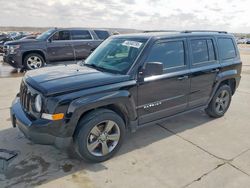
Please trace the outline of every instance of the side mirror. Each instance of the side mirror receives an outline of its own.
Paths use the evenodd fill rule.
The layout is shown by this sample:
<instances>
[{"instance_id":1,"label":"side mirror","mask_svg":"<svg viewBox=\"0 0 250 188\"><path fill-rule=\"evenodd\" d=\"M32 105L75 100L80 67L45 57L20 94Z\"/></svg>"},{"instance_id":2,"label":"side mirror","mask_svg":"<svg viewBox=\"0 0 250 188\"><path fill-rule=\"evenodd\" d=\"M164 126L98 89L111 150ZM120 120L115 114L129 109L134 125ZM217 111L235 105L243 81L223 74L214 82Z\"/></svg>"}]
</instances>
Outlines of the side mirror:
<instances>
[{"instance_id":1,"label":"side mirror","mask_svg":"<svg viewBox=\"0 0 250 188\"><path fill-rule=\"evenodd\" d=\"M150 76L159 75L163 74L163 64L160 62L147 62L145 65L144 70L143 68L143 73L144 77L146 76Z\"/></svg>"},{"instance_id":2,"label":"side mirror","mask_svg":"<svg viewBox=\"0 0 250 188\"><path fill-rule=\"evenodd\" d=\"M52 38L49 38L48 41L50 44L52 42Z\"/></svg>"}]
</instances>

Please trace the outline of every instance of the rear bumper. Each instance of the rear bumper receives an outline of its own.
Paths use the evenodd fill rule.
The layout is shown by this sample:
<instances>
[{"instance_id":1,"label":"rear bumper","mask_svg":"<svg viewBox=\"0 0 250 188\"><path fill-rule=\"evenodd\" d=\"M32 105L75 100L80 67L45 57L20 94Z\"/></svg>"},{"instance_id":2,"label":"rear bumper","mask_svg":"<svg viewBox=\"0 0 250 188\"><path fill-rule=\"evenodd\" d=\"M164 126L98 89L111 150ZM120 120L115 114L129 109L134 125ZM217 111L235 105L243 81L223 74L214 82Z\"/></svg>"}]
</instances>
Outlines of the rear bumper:
<instances>
[{"instance_id":1,"label":"rear bumper","mask_svg":"<svg viewBox=\"0 0 250 188\"><path fill-rule=\"evenodd\" d=\"M53 145L57 146L59 148L66 148L70 146L72 142L72 137L61 137L50 134L49 134L51 127L53 127L54 122L49 120L39 119L34 121L30 120L30 119L23 110L21 106L19 98L17 97L13 102L10 111L11 118L13 127L18 127L21 132L25 135L25 137L38 144Z\"/></svg>"},{"instance_id":2,"label":"rear bumper","mask_svg":"<svg viewBox=\"0 0 250 188\"><path fill-rule=\"evenodd\" d=\"M241 76L235 78L236 82L236 86L235 89L238 88L241 78Z\"/></svg>"}]
</instances>

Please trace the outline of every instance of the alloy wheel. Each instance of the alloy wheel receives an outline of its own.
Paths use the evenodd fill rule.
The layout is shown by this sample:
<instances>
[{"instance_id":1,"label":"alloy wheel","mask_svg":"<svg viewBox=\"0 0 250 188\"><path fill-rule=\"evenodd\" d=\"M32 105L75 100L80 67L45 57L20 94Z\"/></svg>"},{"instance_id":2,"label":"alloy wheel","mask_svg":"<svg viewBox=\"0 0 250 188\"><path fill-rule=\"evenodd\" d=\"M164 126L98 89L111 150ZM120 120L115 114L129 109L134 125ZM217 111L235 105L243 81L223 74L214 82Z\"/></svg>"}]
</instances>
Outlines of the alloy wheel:
<instances>
[{"instance_id":1,"label":"alloy wheel","mask_svg":"<svg viewBox=\"0 0 250 188\"><path fill-rule=\"evenodd\" d=\"M218 114L219 113L224 113L228 107L230 99L230 96L228 91L226 90L222 90L220 94L218 96L215 101L215 108Z\"/></svg>"},{"instance_id":2,"label":"alloy wheel","mask_svg":"<svg viewBox=\"0 0 250 188\"><path fill-rule=\"evenodd\" d=\"M28 68L32 70L33 69L41 68L42 66L42 59L37 56L30 56L27 60L27 66L30 67Z\"/></svg>"},{"instance_id":3,"label":"alloy wheel","mask_svg":"<svg viewBox=\"0 0 250 188\"><path fill-rule=\"evenodd\" d=\"M119 127L114 121L108 120L103 122L102 122L97 125L94 126L90 132L87 138L87 148L90 153L95 156L105 156L114 150L114 149L117 145L120 139L120 131Z\"/></svg>"}]
</instances>

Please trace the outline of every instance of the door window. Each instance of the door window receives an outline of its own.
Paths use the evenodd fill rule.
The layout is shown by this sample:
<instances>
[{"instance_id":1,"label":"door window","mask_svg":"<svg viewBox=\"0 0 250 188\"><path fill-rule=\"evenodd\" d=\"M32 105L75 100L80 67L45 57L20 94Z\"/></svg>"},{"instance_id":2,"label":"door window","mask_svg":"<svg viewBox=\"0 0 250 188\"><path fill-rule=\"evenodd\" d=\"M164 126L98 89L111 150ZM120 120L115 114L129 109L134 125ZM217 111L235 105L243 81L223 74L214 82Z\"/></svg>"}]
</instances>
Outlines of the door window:
<instances>
[{"instance_id":1,"label":"door window","mask_svg":"<svg viewBox=\"0 0 250 188\"><path fill-rule=\"evenodd\" d=\"M214 45L212 40L207 40L208 49L209 55L209 61L216 60L215 54Z\"/></svg>"},{"instance_id":2,"label":"door window","mask_svg":"<svg viewBox=\"0 0 250 188\"><path fill-rule=\"evenodd\" d=\"M72 30L71 32L72 36L72 40L91 40L92 38L92 37L89 31L85 30Z\"/></svg>"},{"instance_id":3,"label":"door window","mask_svg":"<svg viewBox=\"0 0 250 188\"><path fill-rule=\"evenodd\" d=\"M223 60L235 58L236 56L236 52L232 39L228 38L219 38L218 41L219 48L221 53L221 56Z\"/></svg>"},{"instance_id":4,"label":"door window","mask_svg":"<svg viewBox=\"0 0 250 188\"><path fill-rule=\"evenodd\" d=\"M164 69L172 68L176 67L180 67L185 65L185 59L184 46L184 42L182 41L170 41L168 42L158 43L154 45L149 53L147 60L147 62L159 62L163 63Z\"/></svg>"},{"instance_id":5,"label":"door window","mask_svg":"<svg viewBox=\"0 0 250 188\"><path fill-rule=\"evenodd\" d=\"M191 42L192 54L193 60L193 64L199 64L205 62L212 61L216 59L215 54L214 45L212 40L210 39L204 39L200 40L192 40Z\"/></svg>"},{"instance_id":6,"label":"door window","mask_svg":"<svg viewBox=\"0 0 250 188\"><path fill-rule=\"evenodd\" d=\"M110 35L109 34L107 31L98 30L94 30L94 31L98 37L98 38L103 40L107 39Z\"/></svg>"},{"instance_id":7,"label":"door window","mask_svg":"<svg viewBox=\"0 0 250 188\"><path fill-rule=\"evenodd\" d=\"M70 40L70 32L68 31L60 31L58 32L57 32L53 35L52 40L55 41L66 40Z\"/></svg>"}]
</instances>

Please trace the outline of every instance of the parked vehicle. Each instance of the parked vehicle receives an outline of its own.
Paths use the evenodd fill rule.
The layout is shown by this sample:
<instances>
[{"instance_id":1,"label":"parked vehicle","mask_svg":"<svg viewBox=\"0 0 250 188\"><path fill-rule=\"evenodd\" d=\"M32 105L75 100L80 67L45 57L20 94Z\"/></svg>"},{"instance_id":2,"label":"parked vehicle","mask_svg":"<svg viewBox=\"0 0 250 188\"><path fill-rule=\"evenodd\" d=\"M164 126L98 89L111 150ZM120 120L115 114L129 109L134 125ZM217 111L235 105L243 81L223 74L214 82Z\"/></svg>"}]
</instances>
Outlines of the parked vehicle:
<instances>
[{"instance_id":1,"label":"parked vehicle","mask_svg":"<svg viewBox=\"0 0 250 188\"><path fill-rule=\"evenodd\" d=\"M7 36L5 35L7 34L2 33L0 35L0 41Z\"/></svg>"},{"instance_id":2,"label":"parked vehicle","mask_svg":"<svg viewBox=\"0 0 250 188\"><path fill-rule=\"evenodd\" d=\"M38 38L37 37L37 35L28 35L20 39L21 40L34 39Z\"/></svg>"},{"instance_id":3,"label":"parked vehicle","mask_svg":"<svg viewBox=\"0 0 250 188\"><path fill-rule=\"evenodd\" d=\"M19 40L22 39L22 38L28 36L24 33L20 33L20 34L15 33L14 35L13 33L10 35L5 35L4 37L0 37L0 53L4 53L4 45L6 42Z\"/></svg>"},{"instance_id":4,"label":"parked vehicle","mask_svg":"<svg viewBox=\"0 0 250 188\"><path fill-rule=\"evenodd\" d=\"M24 40L9 42L4 45L4 56L3 60L8 63L12 66L16 68L24 68L28 70L35 69L43 67L46 63L50 63L60 61L68 61L84 59L104 40L110 36L109 32L105 30L90 30L78 28L70 28L68 29L51 29L39 36L33 40Z\"/></svg>"},{"instance_id":5,"label":"parked vehicle","mask_svg":"<svg viewBox=\"0 0 250 188\"><path fill-rule=\"evenodd\" d=\"M21 89L11 107L11 115L13 126L17 126L25 135L36 143L45 144L54 144L58 146L65 146L73 140L77 151L83 159L94 162L98 162L106 160L113 156L121 146L126 131L135 131L139 128L148 125L153 125L157 122L163 121L171 117L192 111L204 109L209 116L216 118L222 117L228 109L233 95L240 82L242 62L233 36L224 32L206 32L186 31L175 33L155 33L122 35L112 36L104 42L81 64L75 65L44 68L26 73L21 84Z\"/></svg>"},{"instance_id":6,"label":"parked vehicle","mask_svg":"<svg viewBox=\"0 0 250 188\"><path fill-rule=\"evenodd\" d=\"M246 39L245 45L246 44L250 44L250 39Z\"/></svg>"}]
</instances>

